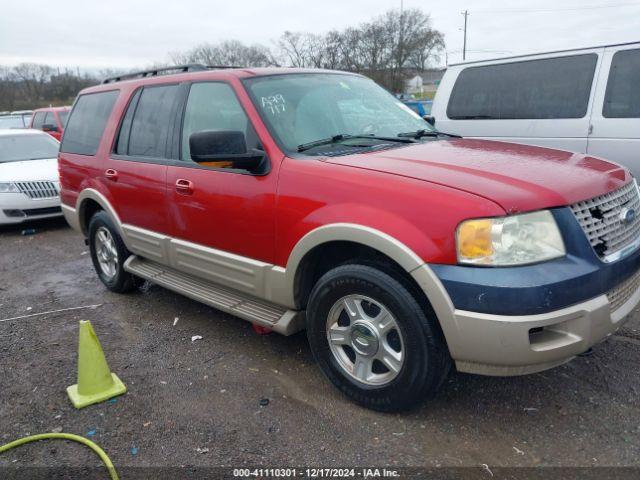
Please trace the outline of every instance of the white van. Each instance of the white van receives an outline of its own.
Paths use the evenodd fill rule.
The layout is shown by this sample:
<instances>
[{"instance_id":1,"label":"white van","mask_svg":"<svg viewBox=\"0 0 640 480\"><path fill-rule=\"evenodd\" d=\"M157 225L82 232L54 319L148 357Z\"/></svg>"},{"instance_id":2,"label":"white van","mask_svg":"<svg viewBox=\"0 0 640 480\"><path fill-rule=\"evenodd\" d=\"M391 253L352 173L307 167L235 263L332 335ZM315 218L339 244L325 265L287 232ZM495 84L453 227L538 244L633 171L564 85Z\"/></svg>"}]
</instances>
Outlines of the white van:
<instances>
[{"instance_id":1,"label":"white van","mask_svg":"<svg viewBox=\"0 0 640 480\"><path fill-rule=\"evenodd\" d=\"M452 65L447 70L436 94L432 111L436 127L443 132L454 133L467 137L474 137L537 145L590 154L618 162L628 167L640 179L640 42L474 62Z\"/></svg>"}]
</instances>

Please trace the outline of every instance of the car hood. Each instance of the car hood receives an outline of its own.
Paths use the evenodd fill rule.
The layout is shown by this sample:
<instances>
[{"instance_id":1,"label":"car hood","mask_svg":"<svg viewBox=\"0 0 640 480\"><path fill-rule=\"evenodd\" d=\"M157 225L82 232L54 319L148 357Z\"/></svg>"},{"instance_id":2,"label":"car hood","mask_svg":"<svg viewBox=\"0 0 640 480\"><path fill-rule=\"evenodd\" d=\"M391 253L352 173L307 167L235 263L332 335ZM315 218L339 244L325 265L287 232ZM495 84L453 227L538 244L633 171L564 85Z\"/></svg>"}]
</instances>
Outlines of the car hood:
<instances>
[{"instance_id":1,"label":"car hood","mask_svg":"<svg viewBox=\"0 0 640 480\"><path fill-rule=\"evenodd\" d=\"M629 182L631 177L627 170L618 165L601 159L570 152L531 146L473 139L455 139L453 140L427 141L419 144L377 152L327 158L326 162L382 172L423 180L461 190L487 198L497 203L510 213L562 206L595 197L616 189Z\"/></svg>"},{"instance_id":2,"label":"car hood","mask_svg":"<svg viewBox=\"0 0 640 480\"><path fill-rule=\"evenodd\" d=\"M58 181L57 158L47 159L12 162L0 163L0 182L15 181Z\"/></svg>"}]
</instances>

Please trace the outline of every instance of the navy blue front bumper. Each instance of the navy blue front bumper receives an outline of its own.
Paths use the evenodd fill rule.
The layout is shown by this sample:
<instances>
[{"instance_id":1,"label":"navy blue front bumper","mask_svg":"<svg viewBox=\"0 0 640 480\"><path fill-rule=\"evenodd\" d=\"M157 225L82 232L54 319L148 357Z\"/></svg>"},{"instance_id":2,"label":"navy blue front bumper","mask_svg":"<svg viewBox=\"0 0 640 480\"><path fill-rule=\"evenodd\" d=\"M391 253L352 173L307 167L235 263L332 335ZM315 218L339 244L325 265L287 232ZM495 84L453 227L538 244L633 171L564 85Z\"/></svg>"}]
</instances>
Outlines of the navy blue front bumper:
<instances>
[{"instance_id":1,"label":"navy blue front bumper","mask_svg":"<svg viewBox=\"0 0 640 480\"><path fill-rule=\"evenodd\" d=\"M519 315L542 314L570 306L606 293L640 269L640 249L620 260L610 263L602 262L591 247L582 229L569 208L559 208L551 210L563 235L567 252L566 256L555 260L531 265L514 267L482 267L451 265L430 265L445 287L456 309L474 312L501 315Z\"/></svg>"}]
</instances>

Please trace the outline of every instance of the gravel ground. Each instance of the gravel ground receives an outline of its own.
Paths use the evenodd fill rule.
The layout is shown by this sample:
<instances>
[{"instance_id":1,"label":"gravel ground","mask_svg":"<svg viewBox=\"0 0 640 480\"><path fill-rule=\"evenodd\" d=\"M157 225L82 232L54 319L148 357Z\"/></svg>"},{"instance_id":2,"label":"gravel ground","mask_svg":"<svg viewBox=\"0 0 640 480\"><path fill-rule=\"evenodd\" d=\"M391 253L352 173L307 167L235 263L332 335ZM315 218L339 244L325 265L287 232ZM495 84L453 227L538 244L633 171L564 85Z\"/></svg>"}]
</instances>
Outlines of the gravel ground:
<instances>
[{"instance_id":1,"label":"gravel ground","mask_svg":"<svg viewBox=\"0 0 640 480\"><path fill-rule=\"evenodd\" d=\"M249 466L271 468L291 466L330 467L356 466L437 468L454 466L459 470L434 470L470 478L510 478L516 474L559 473L559 477L606 478L639 478L640 470L509 470L504 467L640 467L640 321L637 312L620 332L596 347L592 356L579 358L559 368L539 374L515 378L492 378L453 373L439 394L417 409L405 414L379 414L353 405L328 383L314 364L304 333L289 337L254 334L250 324L153 285L145 284L139 292L120 296L107 291L95 276L84 241L61 220L35 224L36 235L21 236L21 228L2 228L0 239L0 444L25 435L57 430L87 436L103 447L125 478L192 478L232 476L228 467ZM83 446L66 442L40 442L0 455L0 478L107 478L96 457ZM102 343L112 370L126 383L129 393L113 401L75 411L64 390L75 382L78 320L89 319ZM93 304L98 307L1 322L4 318ZM159 467L176 469L168 477ZM192 343L194 334L204 337Z\"/></svg>"}]
</instances>

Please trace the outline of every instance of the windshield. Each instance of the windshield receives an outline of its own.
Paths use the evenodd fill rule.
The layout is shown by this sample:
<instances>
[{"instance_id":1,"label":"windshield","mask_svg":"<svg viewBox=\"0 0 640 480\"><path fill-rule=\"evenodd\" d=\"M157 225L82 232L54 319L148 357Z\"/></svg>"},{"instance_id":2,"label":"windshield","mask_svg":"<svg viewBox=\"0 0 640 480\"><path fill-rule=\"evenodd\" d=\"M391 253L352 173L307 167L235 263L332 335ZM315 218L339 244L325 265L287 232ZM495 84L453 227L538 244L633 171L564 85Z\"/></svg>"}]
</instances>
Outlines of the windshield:
<instances>
[{"instance_id":1,"label":"windshield","mask_svg":"<svg viewBox=\"0 0 640 480\"><path fill-rule=\"evenodd\" d=\"M0 163L29 160L34 160L56 158L59 150L59 143L52 137L46 134L31 134L29 135L6 135L0 136Z\"/></svg>"},{"instance_id":2,"label":"windshield","mask_svg":"<svg viewBox=\"0 0 640 480\"><path fill-rule=\"evenodd\" d=\"M433 130L427 122L397 99L370 79L354 75L338 74L286 74L245 79L245 83L253 99L255 105L272 134L286 150L296 151L298 146L311 142L340 135L359 135L383 137L395 137L401 133L422 130Z\"/></svg>"},{"instance_id":3,"label":"windshield","mask_svg":"<svg viewBox=\"0 0 640 480\"><path fill-rule=\"evenodd\" d=\"M63 129L66 125L69 114L69 111L65 110L66 111L59 111L58 114L59 119Z\"/></svg>"},{"instance_id":4,"label":"windshield","mask_svg":"<svg viewBox=\"0 0 640 480\"><path fill-rule=\"evenodd\" d=\"M22 116L14 115L16 116L0 116L0 129L24 128L25 128L25 123L24 125Z\"/></svg>"}]
</instances>

